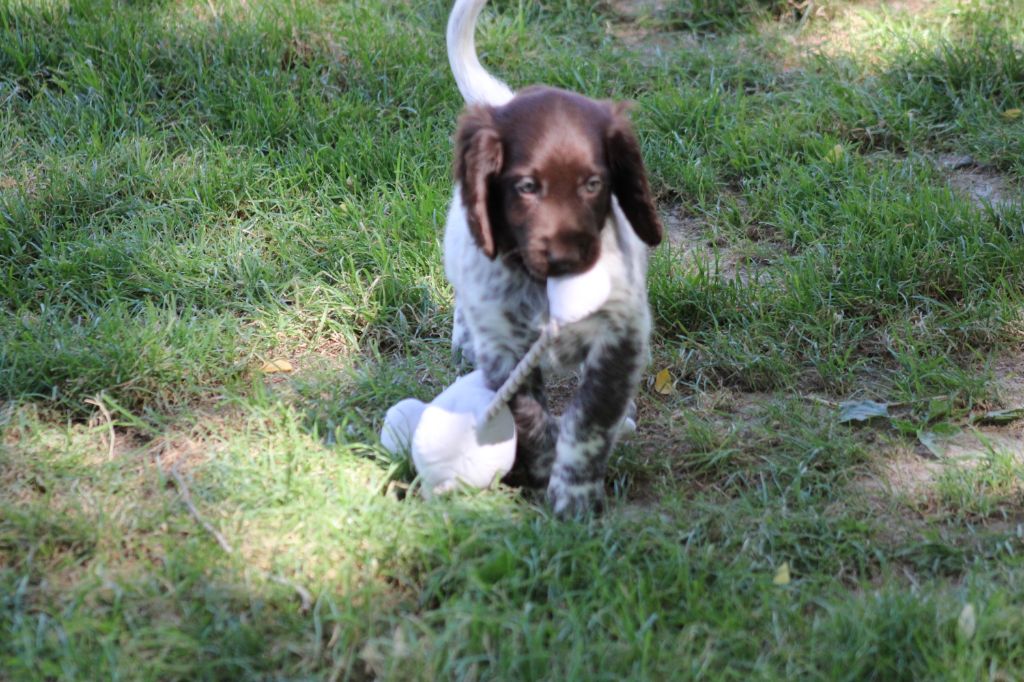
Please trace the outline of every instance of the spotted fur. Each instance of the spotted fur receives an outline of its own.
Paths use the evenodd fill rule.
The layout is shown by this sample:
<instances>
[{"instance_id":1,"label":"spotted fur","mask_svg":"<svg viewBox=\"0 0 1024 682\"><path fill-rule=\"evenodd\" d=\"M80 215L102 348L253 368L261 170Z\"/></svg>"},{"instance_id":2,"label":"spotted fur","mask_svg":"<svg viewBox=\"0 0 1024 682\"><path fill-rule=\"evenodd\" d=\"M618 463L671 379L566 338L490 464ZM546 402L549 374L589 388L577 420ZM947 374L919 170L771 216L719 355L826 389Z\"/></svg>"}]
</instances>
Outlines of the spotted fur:
<instances>
[{"instance_id":1,"label":"spotted fur","mask_svg":"<svg viewBox=\"0 0 1024 682\"><path fill-rule=\"evenodd\" d=\"M623 105L595 100L563 90L536 85L515 93L481 67L473 43L474 25L486 0L456 0L447 28L448 55L458 87L469 106L460 118L455 138L455 192L449 208L444 241L445 271L456 293L452 348L461 363L482 369L490 388L498 388L537 338L549 315L545 284L547 277L585 272L600 259L613 281L610 297L597 312L582 321L563 327L546 360L510 401L517 432L516 461L508 482L547 488L547 497L558 515L576 514L603 507L605 470L621 424L631 408L649 352L651 324L646 292L647 251L662 240L662 228L654 206L638 144ZM550 414L544 391L544 375L576 368L583 364L580 384L561 419Z\"/></svg>"},{"instance_id":2,"label":"spotted fur","mask_svg":"<svg viewBox=\"0 0 1024 682\"><path fill-rule=\"evenodd\" d=\"M510 483L547 487L548 498L557 514L574 514L603 507L603 482L609 454L615 443L618 429L636 393L649 352L650 317L645 284L648 247L637 236L615 200L601 236L601 254L613 280L612 293L600 310L589 318L564 328L542 367L511 402L520 441ZM485 257L471 236L457 188L448 216L444 248L446 273L456 292L456 312L452 349L483 370L490 386L497 389L536 339L549 314L544 284L530 277L521 267ZM582 376L578 389L560 420L549 414L543 389L543 375L574 370L582 361Z\"/></svg>"}]
</instances>

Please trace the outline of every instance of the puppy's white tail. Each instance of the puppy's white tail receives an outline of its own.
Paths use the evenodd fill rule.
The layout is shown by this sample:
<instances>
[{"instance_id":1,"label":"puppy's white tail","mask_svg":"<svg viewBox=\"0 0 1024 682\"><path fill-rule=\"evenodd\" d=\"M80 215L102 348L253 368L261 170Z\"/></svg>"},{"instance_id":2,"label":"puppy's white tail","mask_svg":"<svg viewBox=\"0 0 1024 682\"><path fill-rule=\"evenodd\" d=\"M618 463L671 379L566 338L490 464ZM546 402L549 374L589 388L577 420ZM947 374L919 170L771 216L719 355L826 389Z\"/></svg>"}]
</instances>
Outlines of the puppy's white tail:
<instances>
[{"instance_id":1,"label":"puppy's white tail","mask_svg":"<svg viewBox=\"0 0 1024 682\"><path fill-rule=\"evenodd\" d=\"M446 37L449 62L458 87L467 104L479 104L497 106L507 103L513 96L512 90L485 70L477 57L474 38L475 25L486 0L456 0L448 21Z\"/></svg>"}]
</instances>

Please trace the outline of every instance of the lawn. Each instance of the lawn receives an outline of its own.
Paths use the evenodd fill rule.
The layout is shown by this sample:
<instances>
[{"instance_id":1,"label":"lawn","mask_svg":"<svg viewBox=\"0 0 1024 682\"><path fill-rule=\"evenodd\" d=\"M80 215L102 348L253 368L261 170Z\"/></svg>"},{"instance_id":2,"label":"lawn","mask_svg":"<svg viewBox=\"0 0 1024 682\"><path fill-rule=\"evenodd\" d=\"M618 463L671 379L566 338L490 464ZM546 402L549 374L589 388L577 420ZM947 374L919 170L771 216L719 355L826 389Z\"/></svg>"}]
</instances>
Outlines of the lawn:
<instances>
[{"instance_id":1,"label":"lawn","mask_svg":"<svg viewBox=\"0 0 1024 682\"><path fill-rule=\"evenodd\" d=\"M633 113L670 239L653 253L649 285L655 320L654 354L639 399L640 431L612 455L604 515L559 522L538 499L507 487L423 502L409 462L383 452L376 436L387 407L407 395L430 399L456 376L448 348L453 299L441 266L440 236L451 186L451 135L461 106L442 45L449 0L0 0L0 680L180 679L597 680L637 679L1014 680L1024 674L1024 1L494 0L483 16L477 40L485 63L515 87L538 81L635 103Z\"/></svg>"}]
</instances>

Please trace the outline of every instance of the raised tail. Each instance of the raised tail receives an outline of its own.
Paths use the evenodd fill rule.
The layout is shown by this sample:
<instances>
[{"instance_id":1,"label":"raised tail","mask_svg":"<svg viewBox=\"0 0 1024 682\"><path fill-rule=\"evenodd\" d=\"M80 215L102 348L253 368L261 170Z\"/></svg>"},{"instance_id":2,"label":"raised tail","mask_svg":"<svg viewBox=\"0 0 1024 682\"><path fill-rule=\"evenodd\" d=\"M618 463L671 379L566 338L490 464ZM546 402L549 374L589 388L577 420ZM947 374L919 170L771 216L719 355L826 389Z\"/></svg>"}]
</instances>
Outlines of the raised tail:
<instances>
[{"instance_id":1,"label":"raised tail","mask_svg":"<svg viewBox=\"0 0 1024 682\"><path fill-rule=\"evenodd\" d=\"M515 96L510 88L487 72L478 60L475 47L474 32L478 17L487 0L456 0L447 24L446 38L449 61L455 81L467 104L480 104L494 106L505 104Z\"/></svg>"}]
</instances>

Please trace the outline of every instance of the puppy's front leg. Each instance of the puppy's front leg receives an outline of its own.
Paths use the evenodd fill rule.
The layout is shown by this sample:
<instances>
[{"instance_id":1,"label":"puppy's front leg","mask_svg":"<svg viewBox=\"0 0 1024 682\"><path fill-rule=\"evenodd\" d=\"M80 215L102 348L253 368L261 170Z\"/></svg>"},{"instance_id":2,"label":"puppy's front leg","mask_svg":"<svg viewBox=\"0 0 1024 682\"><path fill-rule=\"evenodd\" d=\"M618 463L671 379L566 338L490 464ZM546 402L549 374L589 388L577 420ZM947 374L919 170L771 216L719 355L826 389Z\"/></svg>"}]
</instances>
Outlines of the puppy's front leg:
<instances>
[{"instance_id":1,"label":"puppy's front leg","mask_svg":"<svg viewBox=\"0 0 1024 682\"><path fill-rule=\"evenodd\" d=\"M539 488L547 484L554 459L559 428L558 421L549 413L540 369L535 369L508 403L515 422L517 441L515 461L512 470L504 477L504 482L509 485ZM488 385L494 389L500 387L508 377L515 362L511 353L502 356L484 355L481 363Z\"/></svg>"},{"instance_id":2,"label":"puppy's front leg","mask_svg":"<svg viewBox=\"0 0 1024 682\"><path fill-rule=\"evenodd\" d=\"M614 445L619 427L637 390L642 370L642 359L646 357L646 348L639 334L625 333L593 344L587 356L582 382L562 420L556 448L556 456L547 490L548 499L557 515L568 516L602 509L604 500L604 478L609 454Z\"/></svg>"},{"instance_id":3,"label":"puppy's front leg","mask_svg":"<svg viewBox=\"0 0 1024 682\"><path fill-rule=\"evenodd\" d=\"M461 306L456 301L454 312L452 335L452 358L453 362L460 373L469 371L475 364L475 356L470 328L466 322L464 313Z\"/></svg>"},{"instance_id":4,"label":"puppy's front leg","mask_svg":"<svg viewBox=\"0 0 1024 682\"><path fill-rule=\"evenodd\" d=\"M512 486L539 488L547 485L555 455L559 429L558 421L549 413L541 371L537 369L532 372L527 380L509 403L516 424L517 442L516 458L513 468L503 481Z\"/></svg>"}]
</instances>

